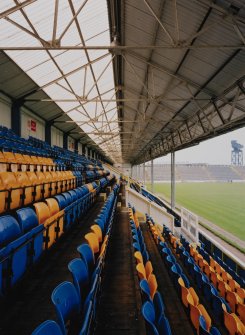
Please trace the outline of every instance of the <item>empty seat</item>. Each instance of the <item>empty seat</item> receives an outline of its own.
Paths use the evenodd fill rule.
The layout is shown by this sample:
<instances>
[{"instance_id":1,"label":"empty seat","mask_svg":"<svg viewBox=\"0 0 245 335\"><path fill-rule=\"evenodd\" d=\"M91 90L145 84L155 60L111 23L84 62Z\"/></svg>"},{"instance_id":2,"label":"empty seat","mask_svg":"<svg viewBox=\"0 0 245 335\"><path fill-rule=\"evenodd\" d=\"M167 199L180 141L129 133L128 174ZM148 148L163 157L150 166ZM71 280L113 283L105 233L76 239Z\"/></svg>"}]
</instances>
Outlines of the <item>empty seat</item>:
<instances>
[{"instance_id":1,"label":"empty seat","mask_svg":"<svg viewBox=\"0 0 245 335\"><path fill-rule=\"evenodd\" d=\"M29 263L31 264L37 262L42 254L43 252L43 235L44 225L42 224L39 225L37 216L33 209L26 207L28 208L23 208L16 211L18 222L20 226L21 230L23 234L29 232L30 240L28 244Z\"/></svg>"},{"instance_id":2,"label":"empty seat","mask_svg":"<svg viewBox=\"0 0 245 335\"><path fill-rule=\"evenodd\" d=\"M55 307L58 320L61 330L63 335L67 334L66 327L69 323L69 331L74 331L78 327L76 323L77 319L79 319L80 305L80 301L76 289L72 283L66 281L58 285L53 291L51 297L53 303ZM75 332L78 333L78 331Z\"/></svg>"},{"instance_id":3,"label":"empty seat","mask_svg":"<svg viewBox=\"0 0 245 335\"><path fill-rule=\"evenodd\" d=\"M100 251L99 242L97 235L94 233L89 233L85 235L85 238L93 251L94 254L96 254Z\"/></svg>"},{"instance_id":4,"label":"empty seat","mask_svg":"<svg viewBox=\"0 0 245 335\"><path fill-rule=\"evenodd\" d=\"M21 187L22 185L21 190L22 204L23 206L32 203L33 199L33 191L32 184L30 181L26 172L16 172L15 175L16 178L19 185L20 183Z\"/></svg>"},{"instance_id":5,"label":"empty seat","mask_svg":"<svg viewBox=\"0 0 245 335\"><path fill-rule=\"evenodd\" d=\"M84 261L80 258L76 258L69 262L68 267L68 268L71 273L73 278L73 282L78 294L78 295L81 299L82 303L84 303L86 297L88 292L89 276L89 272L87 266Z\"/></svg>"},{"instance_id":6,"label":"empty seat","mask_svg":"<svg viewBox=\"0 0 245 335\"><path fill-rule=\"evenodd\" d=\"M62 332L59 326L56 322L51 320L46 320L48 321L45 321L37 327L31 335L62 335Z\"/></svg>"},{"instance_id":7,"label":"empty seat","mask_svg":"<svg viewBox=\"0 0 245 335\"><path fill-rule=\"evenodd\" d=\"M5 204L5 209L14 209L20 207L21 203L21 191L20 186L17 181L16 178L12 172L1 172L0 174L1 184L2 184L4 188L8 190L8 192L5 192L5 199L6 197Z\"/></svg>"},{"instance_id":8,"label":"empty seat","mask_svg":"<svg viewBox=\"0 0 245 335\"><path fill-rule=\"evenodd\" d=\"M85 263L90 274L91 274L94 268L95 264L94 254L92 249L89 244L84 243L84 244L81 245L77 247L77 251L79 252L81 258Z\"/></svg>"}]
</instances>

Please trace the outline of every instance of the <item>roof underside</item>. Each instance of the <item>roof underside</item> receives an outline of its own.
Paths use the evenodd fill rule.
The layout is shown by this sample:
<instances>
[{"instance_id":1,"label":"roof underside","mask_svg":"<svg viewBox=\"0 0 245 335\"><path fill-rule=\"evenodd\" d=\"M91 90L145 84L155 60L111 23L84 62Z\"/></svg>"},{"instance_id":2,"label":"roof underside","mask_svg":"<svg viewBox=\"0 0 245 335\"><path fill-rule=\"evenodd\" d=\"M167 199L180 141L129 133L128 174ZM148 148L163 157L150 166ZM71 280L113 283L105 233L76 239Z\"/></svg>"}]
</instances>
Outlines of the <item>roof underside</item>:
<instances>
[{"instance_id":1,"label":"roof underside","mask_svg":"<svg viewBox=\"0 0 245 335\"><path fill-rule=\"evenodd\" d=\"M26 90L21 90L21 73L14 87L7 88L13 91L10 95L17 97L24 96L25 104L47 120L54 119L54 124L60 128L69 127L75 135L84 132L114 160L135 163L140 163L198 143L202 141L245 125L244 79L245 71L245 1L207 0L115 0L84 0L31 0L27 1L7 0L0 7L0 47L33 81L34 89L26 84ZM10 83L14 76L10 70L5 79Z\"/></svg>"}]
</instances>

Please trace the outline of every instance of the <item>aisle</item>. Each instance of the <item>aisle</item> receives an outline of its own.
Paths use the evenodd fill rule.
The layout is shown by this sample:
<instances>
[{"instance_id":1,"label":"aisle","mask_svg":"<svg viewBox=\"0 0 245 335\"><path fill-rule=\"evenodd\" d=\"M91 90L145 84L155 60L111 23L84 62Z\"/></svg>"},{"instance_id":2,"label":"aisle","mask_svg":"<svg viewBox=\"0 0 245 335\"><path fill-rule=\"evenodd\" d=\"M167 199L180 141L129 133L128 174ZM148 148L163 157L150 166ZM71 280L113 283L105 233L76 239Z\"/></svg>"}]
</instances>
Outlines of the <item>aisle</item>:
<instances>
[{"instance_id":1,"label":"aisle","mask_svg":"<svg viewBox=\"0 0 245 335\"><path fill-rule=\"evenodd\" d=\"M145 334L144 323L140 314L141 302L137 276L135 270L135 262L133 258L131 246L131 236L129 222L128 209L124 207L118 210L115 220L107 256L106 260L100 303L98 307L97 318L97 326L95 331L95 335L99 335L140 334Z\"/></svg>"}]
</instances>

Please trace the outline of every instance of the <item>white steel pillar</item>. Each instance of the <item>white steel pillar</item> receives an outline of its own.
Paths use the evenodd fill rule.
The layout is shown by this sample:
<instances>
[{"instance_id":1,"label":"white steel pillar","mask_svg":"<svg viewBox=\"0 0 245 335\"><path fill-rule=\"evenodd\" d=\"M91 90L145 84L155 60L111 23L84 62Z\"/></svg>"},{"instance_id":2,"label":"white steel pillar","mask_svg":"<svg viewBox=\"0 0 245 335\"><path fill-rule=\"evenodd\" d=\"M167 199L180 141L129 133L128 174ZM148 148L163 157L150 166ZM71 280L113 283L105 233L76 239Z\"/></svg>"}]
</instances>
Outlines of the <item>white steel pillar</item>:
<instances>
[{"instance_id":1,"label":"white steel pillar","mask_svg":"<svg viewBox=\"0 0 245 335\"><path fill-rule=\"evenodd\" d=\"M175 152L171 152L171 208L174 209L175 207Z\"/></svg>"},{"instance_id":2,"label":"white steel pillar","mask_svg":"<svg viewBox=\"0 0 245 335\"><path fill-rule=\"evenodd\" d=\"M153 160L151 160L151 192L154 193L154 172L153 168L154 168L153 164Z\"/></svg>"},{"instance_id":3,"label":"white steel pillar","mask_svg":"<svg viewBox=\"0 0 245 335\"><path fill-rule=\"evenodd\" d=\"M143 184L145 187L146 181L146 174L145 161L143 164Z\"/></svg>"}]
</instances>

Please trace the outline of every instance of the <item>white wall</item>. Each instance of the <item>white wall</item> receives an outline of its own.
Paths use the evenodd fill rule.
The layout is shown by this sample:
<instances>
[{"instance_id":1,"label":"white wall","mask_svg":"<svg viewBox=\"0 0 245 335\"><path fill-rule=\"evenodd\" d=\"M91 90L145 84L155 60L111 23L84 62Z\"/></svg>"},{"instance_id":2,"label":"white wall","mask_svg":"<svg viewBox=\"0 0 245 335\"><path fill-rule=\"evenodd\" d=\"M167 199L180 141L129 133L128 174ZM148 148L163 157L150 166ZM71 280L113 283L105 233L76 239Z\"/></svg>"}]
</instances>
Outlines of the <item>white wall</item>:
<instances>
[{"instance_id":1,"label":"white wall","mask_svg":"<svg viewBox=\"0 0 245 335\"><path fill-rule=\"evenodd\" d=\"M5 96L1 94L0 95L0 125L5 126L9 128L11 128L11 100Z\"/></svg>"},{"instance_id":2,"label":"white wall","mask_svg":"<svg viewBox=\"0 0 245 335\"><path fill-rule=\"evenodd\" d=\"M63 132L54 127L51 127L51 144L52 146L57 145L55 146L63 147Z\"/></svg>"},{"instance_id":3,"label":"white wall","mask_svg":"<svg viewBox=\"0 0 245 335\"><path fill-rule=\"evenodd\" d=\"M25 108L21 108L21 136L25 138L27 138L30 136L40 139L44 141L45 139L45 122L41 119L34 115ZM31 121L35 122L36 124L36 130L32 130L30 125Z\"/></svg>"},{"instance_id":4,"label":"white wall","mask_svg":"<svg viewBox=\"0 0 245 335\"><path fill-rule=\"evenodd\" d=\"M83 152L82 151L82 145L79 141L78 146L78 152L81 156Z\"/></svg>"}]
</instances>

